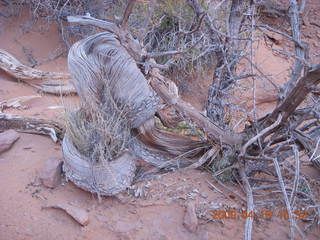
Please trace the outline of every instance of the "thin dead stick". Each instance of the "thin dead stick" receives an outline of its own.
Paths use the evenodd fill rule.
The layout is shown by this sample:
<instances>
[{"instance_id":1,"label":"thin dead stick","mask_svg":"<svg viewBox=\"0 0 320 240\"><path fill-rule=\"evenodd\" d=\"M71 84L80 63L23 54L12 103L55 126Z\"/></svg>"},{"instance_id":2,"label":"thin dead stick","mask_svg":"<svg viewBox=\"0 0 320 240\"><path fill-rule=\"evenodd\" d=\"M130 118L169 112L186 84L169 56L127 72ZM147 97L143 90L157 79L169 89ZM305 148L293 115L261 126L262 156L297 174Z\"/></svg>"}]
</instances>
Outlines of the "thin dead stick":
<instances>
[{"instance_id":1,"label":"thin dead stick","mask_svg":"<svg viewBox=\"0 0 320 240\"><path fill-rule=\"evenodd\" d=\"M137 0L130 0L126 7L123 17L120 24L122 27L126 27L127 25L128 20L132 12L134 5L136 1Z\"/></svg>"},{"instance_id":2,"label":"thin dead stick","mask_svg":"<svg viewBox=\"0 0 320 240\"><path fill-rule=\"evenodd\" d=\"M215 146L214 146L203 155L201 157L198 161L194 163L187 167L187 169L194 169L200 167L210 158L214 158L218 155L219 151L219 148Z\"/></svg>"},{"instance_id":3,"label":"thin dead stick","mask_svg":"<svg viewBox=\"0 0 320 240\"><path fill-rule=\"evenodd\" d=\"M230 188L217 179L214 175L213 178L220 186L221 186L225 189L229 191L231 193L235 195L241 200L244 202L246 202L246 199L242 196L236 191Z\"/></svg>"},{"instance_id":4,"label":"thin dead stick","mask_svg":"<svg viewBox=\"0 0 320 240\"><path fill-rule=\"evenodd\" d=\"M255 7L254 4L251 8L251 24L250 49L250 62L254 63L253 62L253 46L254 38L253 40L254 30L254 26L255 22L254 15L255 11ZM253 113L253 118L256 123L257 120L257 114L256 97L256 81L255 77L252 77L253 85L252 89ZM253 70L253 66L251 63L250 68L250 72L253 76L254 73ZM259 145L261 145L260 142Z\"/></svg>"},{"instance_id":5,"label":"thin dead stick","mask_svg":"<svg viewBox=\"0 0 320 240\"><path fill-rule=\"evenodd\" d=\"M42 96L38 95L33 95L31 96L23 96L6 100L2 101L0 101L0 111L1 113L3 109L8 108L18 108L22 106L22 104L28 101L36 98L40 98Z\"/></svg>"},{"instance_id":6,"label":"thin dead stick","mask_svg":"<svg viewBox=\"0 0 320 240\"><path fill-rule=\"evenodd\" d=\"M273 111L264 121L263 125L268 125L272 122L277 118L279 113L282 113L282 122L285 122L288 118L297 108L305 99L308 94L317 86L320 81L320 63L319 65L315 65L310 68L304 77L300 78L297 83L295 83L294 87L288 94L285 98Z\"/></svg>"},{"instance_id":7,"label":"thin dead stick","mask_svg":"<svg viewBox=\"0 0 320 240\"><path fill-rule=\"evenodd\" d=\"M295 164L295 174L294 183L290 198L290 205L292 206L294 205L295 197L298 188L299 182L300 168L300 164L299 153L297 148L294 144L292 147L294 152Z\"/></svg>"},{"instance_id":8,"label":"thin dead stick","mask_svg":"<svg viewBox=\"0 0 320 240\"><path fill-rule=\"evenodd\" d=\"M247 148L261 137L267 133L271 130L278 126L280 123L283 115L279 114L277 119L273 124L268 127L264 129L259 133L253 137L242 147L241 154L239 154L243 156L246 152Z\"/></svg>"},{"instance_id":9,"label":"thin dead stick","mask_svg":"<svg viewBox=\"0 0 320 240\"><path fill-rule=\"evenodd\" d=\"M299 44L295 44L295 53L298 58L304 59L305 57L305 49L302 45L301 42L300 23L298 5L296 0L290 0L290 6L289 10L290 20L292 32L292 37L296 43L300 43ZM289 81L286 83L285 94L286 95L291 91L296 83L300 77L303 70L304 64L301 63L301 61L295 60L294 67Z\"/></svg>"},{"instance_id":10,"label":"thin dead stick","mask_svg":"<svg viewBox=\"0 0 320 240\"><path fill-rule=\"evenodd\" d=\"M293 240L295 236L295 229L296 225L293 217L292 210L288 197L286 191L285 185L283 181L283 177L282 176L280 167L278 162L276 158L273 158L273 161L274 165L278 178L279 184L280 182L281 191L282 191L286 206L289 215L290 227L290 239Z\"/></svg>"},{"instance_id":11,"label":"thin dead stick","mask_svg":"<svg viewBox=\"0 0 320 240\"><path fill-rule=\"evenodd\" d=\"M299 12L301 15L304 11L307 0L302 0L300 5Z\"/></svg>"},{"instance_id":12,"label":"thin dead stick","mask_svg":"<svg viewBox=\"0 0 320 240\"><path fill-rule=\"evenodd\" d=\"M319 137L315 148L312 155L310 157L310 161L313 161L316 153L317 153L317 151L319 147L320 141L320 137Z\"/></svg>"},{"instance_id":13,"label":"thin dead stick","mask_svg":"<svg viewBox=\"0 0 320 240\"><path fill-rule=\"evenodd\" d=\"M214 174L212 175L216 177L225 172L232 169L239 168L239 166L236 162L236 164L233 164L233 165L220 170L214 173Z\"/></svg>"},{"instance_id":14,"label":"thin dead stick","mask_svg":"<svg viewBox=\"0 0 320 240\"><path fill-rule=\"evenodd\" d=\"M265 74L263 72L258 65L257 65L251 61L251 59L245 56L243 57L248 60L251 66L252 66L260 73L262 77L268 81L274 88L278 93L280 92L279 87L275 84L273 80L271 79Z\"/></svg>"},{"instance_id":15,"label":"thin dead stick","mask_svg":"<svg viewBox=\"0 0 320 240\"><path fill-rule=\"evenodd\" d=\"M171 56L185 54L185 51L181 51L173 50L174 51L170 51L155 53L147 53L145 56L145 57L152 58L162 57L167 56Z\"/></svg>"},{"instance_id":16,"label":"thin dead stick","mask_svg":"<svg viewBox=\"0 0 320 240\"><path fill-rule=\"evenodd\" d=\"M182 55L185 54L191 50L199 44L202 40L204 36L201 36L194 44L187 49L182 51L176 51L178 50L162 52L154 53L146 53L144 56L148 58L154 58L168 56Z\"/></svg>"},{"instance_id":17,"label":"thin dead stick","mask_svg":"<svg viewBox=\"0 0 320 240\"><path fill-rule=\"evenodd\" d=\"M140 41L141 41L145 38L147 30L148 25L150 22L156 6L157 2L156 0L150 0L150 4L148 12L146 17L144 21L144 23L142 27L142 31L139 37L140 37Z\"/></svg>"},{"instance_id":18,"label":"thin dead stick","mask_svg":"<svg viewBox=\"0 0 320 240\"><path fill-rule=\"evenodd\" d=\"M254 206L252 189L250 185L249 181L245 172L241 167L239 170L239 171L241 178L243 182L247 197L247 210L246 208L247 213L253 213L254 211ZM253 219L252 217L248 217L247 219L246 217L245 230L245 240L251 240L252 238L252 229Z\"/></svg>"},{"instance_id":19,"label":"thin dead stick","mask_svg":"<svg viewBox=\"0 0 320 240\"><path fill-rule=\"evenodd\" d=\"M277 30L267 25L261 24L255 24L254 26L267 29L268 30L274 32L283 36L292 41L300 47L303 48L303 44L302 46L301 42L296 41L294 38L287 34L283 32ZM245 24L243 25L247 25L249 24Z\"/></svg>"},{"instance_id":20,"label":"thin dead stick","mask_svg":"<svg viewBox=\"0 0 320 240\"><path fill-rule=\"evenodd\" d=\"M213 184L211 183L207 180L207 182L209 185L210 186L215 190L230 200L232 200L229 196L222 191Z\"/></svg>"},{"instance_id":21,"label":"thin dead stick","mask_svg":"<svg viewBox=\"0 0 320 240\"><path fill-rule=\"evenodd\" d=\"M179 34L183 34L185 35L192 34L198 31L200 28L204 18L206 15L206 13L203 13L202 16L201 16L199 21L197 25L193 30L189 31L180 31Z\"/></svg>"},{"instance_id":22,"label":"thin dead stick","mask_svg":"<svg viewBox=\"0 0 320 240\"><path fill-rule=\"evenodd\" d=\"M91 25L99 28L104 30L115 34L119 36L119 29L115 23L111 22L105 21L91 17L90 14L86 14L85 16L68 16L67 19L69 23L75 23L83 25Z\"/></svg>"}]
</instances>

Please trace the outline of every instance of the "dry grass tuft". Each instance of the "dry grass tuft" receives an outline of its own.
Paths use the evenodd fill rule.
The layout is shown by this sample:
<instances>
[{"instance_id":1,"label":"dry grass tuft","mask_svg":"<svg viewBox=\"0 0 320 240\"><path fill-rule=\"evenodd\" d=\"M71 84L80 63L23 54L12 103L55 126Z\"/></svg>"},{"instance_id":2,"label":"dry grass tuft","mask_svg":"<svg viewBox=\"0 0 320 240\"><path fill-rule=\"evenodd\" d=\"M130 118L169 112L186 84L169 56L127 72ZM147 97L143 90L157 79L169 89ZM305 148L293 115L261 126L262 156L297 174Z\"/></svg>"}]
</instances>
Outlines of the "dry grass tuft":
<instances>
[{"instance_id":1,"label":"dry grass tuft","mask_svg":"<svg viewBox=\"0 0 320 240\"><path fill-rule=\"evenodd\" d=\"M99 105L98 110L96 106L82 106L76 110L66 110L66 125L67 133L74 145L80 153L87 157L93 163L104 163L116 158L127 149L130 138L130 130L126 116L126 107L115 103L110 95L104 105Z\"/></svg>"}]
</instances>

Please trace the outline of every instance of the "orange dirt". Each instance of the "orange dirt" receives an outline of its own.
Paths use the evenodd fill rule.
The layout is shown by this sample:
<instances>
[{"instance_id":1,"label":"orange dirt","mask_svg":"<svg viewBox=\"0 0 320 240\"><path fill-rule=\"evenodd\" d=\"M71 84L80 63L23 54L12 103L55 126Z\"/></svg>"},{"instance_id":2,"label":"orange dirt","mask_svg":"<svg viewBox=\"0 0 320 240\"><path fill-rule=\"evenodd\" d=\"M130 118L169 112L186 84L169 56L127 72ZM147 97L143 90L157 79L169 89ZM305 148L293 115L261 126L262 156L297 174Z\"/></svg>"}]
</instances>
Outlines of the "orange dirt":
<instances>
[{"instance_id":1,"label":"orange dirt","mask_svg":"<svg viewBox=\"0 0 320 240\"><path fill-rule=\"evenodd\" d=\"M116 197L104 197L100 203L97 197L78 188L70 182L65 182L60 186L53 190L44 187L39 184L39 171L48 157L62 157L61 145L53 143L49 137L21 133L21 137L10 150L0 155L0 240L57 240L90 240L111 239L128 240L132 239L147 240L195 239L199 240L220 239L242 239L244 230L244 219L214 220L210 218L210 210L232 208L240 209L246 205L234 194L213 183L209 173L197 170L182 170L160 176L155 179L134 185L131 190ZM39 21L30 28L28 32L22 33L21 28L29 19L29 15L24 13L16 19L7 19L0 17L1 34L0 41L0 47L11 53L24 63L30 65L28 58L24 52L23 47L32 50L32 56L36 61L41 62L48 58L49 53L62 46L57 26L53 25L48 26L44 21ZM67 105L77 101L77 97L59 97L42 94L41 98L34 99L26 103L24 108L18 109L8 109L4 112L9 113L63 121L63 108L51 109L47 107ZM270 220L254 220L254 228L253 239L288 239L289 227L288 221L275 217ZM17 81L0 71L0 101L20 96L26 96L39 94L33 88ZM265 72L278 73L289 66L286 60L274 54L263 44L259 49L256 60L261 63ZM89 223L86 227L82 227L69 216L62 211L54 209L42 209L42 206L52 205L61 203L67 203L85 209L89 214ZM198 230L194 233L190 233L183 225L185 204L190 201L195 202L199 223ZM66 57L60 57L35 67L42 70L67 72ZM318 41L314 40L314 36L320 36L320 28L306 26L312 37L313 51L319 50ZM266 101L257 107L260 114L269 111L273 105ZM304 171L314 179L320 180L320 173L312 169L305 168ZM319 239L320 229L315 229L307 235L309 239ZM200 101L185 98L195 102L199 109L203 108L204 98ZM134 197L137 188L145 190L143 196ZM237 185L229 186L243 196L245 195ZM276 80L278 85L283 82L284 78L280 74ZM209 186L208 182L214 184L222 193ZM202 92L209 82L203 84ZM265 94L260 90L259 96Z\"/></svg>"}]
</instances>

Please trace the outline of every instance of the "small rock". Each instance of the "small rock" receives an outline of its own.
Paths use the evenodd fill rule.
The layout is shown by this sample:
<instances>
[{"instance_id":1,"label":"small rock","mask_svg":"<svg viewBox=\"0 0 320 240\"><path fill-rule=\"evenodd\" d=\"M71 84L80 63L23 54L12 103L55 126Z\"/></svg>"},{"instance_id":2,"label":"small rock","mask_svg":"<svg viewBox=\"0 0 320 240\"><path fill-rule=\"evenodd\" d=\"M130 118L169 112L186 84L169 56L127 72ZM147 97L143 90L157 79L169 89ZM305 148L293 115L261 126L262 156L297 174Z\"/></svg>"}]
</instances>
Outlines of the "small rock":
<instances>
[{"instance_id":1,"label":"small rock","mask_svg":"<svg viewBox=\"0 0 320 240\"><path fill-rule=\"evenodd\" d=\"M205 199L208 198L208 195L204 193L201 193L200 196Z\"/></svg>"},{"instance_id":2,"label":"small rock","mask_svg":"<svg viewBox=\"0 0 320 240\"><path fill-rule=\"evenodd\" d=\"M189 202L186 206L185 214L184 217L183 224L186 228L189 231L193 233L197 231L198 223L198 219L196 215L195 208L195 204L191 202Z\"/></svg>"},{"instance_id":3,"label":"small rock","mask_svg":"<svg viewBox=\"0 0 320 240\"><path fill-rule=\"evenodd\" d=\"M10 130L5 131L1 133L0 134L0 153L1 153L11 148L11 147L14 143L14 142L18 140L20 136L19 135L16 131L10 129Z\"/></svg>"},{"instance_id":4,"label":"small rock","mask_svg":"<svg viewBox=\"0 0 320 240\"><path fill-rule=\"evenodd\" d=\"M46 187L53 188L57 187L61 182L61 178L62 166L63 160L60 158L48 158L43 168L40 173L40 178L42 182Z\"/></svg>"},{"instance_id":5,"label":"small rock","mask_svg":"<svg viewBox=\"0 0 320 240\"><path fill-rule=\"evenodd\" d=\"M55 204L57 205L53 205L42 207L43 208L49 208L60 209L64 211L69 215L81 225L84 226L88 225L89 221L89 216L86 210L67 204Z\"/></svg>"}]
</instances>

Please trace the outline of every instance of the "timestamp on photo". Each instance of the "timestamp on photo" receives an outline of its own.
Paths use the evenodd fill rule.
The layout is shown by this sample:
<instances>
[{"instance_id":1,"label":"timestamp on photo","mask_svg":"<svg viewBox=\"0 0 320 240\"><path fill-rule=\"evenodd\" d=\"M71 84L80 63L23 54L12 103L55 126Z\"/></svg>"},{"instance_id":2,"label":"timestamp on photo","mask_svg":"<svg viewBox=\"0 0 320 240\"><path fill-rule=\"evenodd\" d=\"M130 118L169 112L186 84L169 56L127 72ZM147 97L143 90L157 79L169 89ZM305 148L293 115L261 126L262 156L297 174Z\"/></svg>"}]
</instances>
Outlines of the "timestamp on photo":
<instances>
[{"instance_id":1,"label":"timestamp on photo","mask_svg":"<svg viewBox=\"0 0 320 240\"><path fill-rule=\"evenodd\" d=\"M210 213L213 220L232 219L245 219L249 218L260 219L266 219L279 218L284 220L288 220L289 218L289 214L288 210L284 209L264 209L257 211L249 211L241 209L239 210L233 209L231 210L212 210ZM292 212L293 216L297 219L306 219L308 216L308 212L305 210L296 210Z\"/></svg>"}]
</instances>

